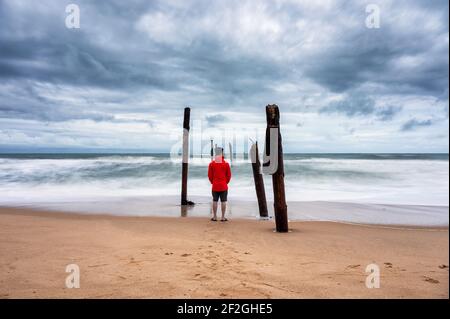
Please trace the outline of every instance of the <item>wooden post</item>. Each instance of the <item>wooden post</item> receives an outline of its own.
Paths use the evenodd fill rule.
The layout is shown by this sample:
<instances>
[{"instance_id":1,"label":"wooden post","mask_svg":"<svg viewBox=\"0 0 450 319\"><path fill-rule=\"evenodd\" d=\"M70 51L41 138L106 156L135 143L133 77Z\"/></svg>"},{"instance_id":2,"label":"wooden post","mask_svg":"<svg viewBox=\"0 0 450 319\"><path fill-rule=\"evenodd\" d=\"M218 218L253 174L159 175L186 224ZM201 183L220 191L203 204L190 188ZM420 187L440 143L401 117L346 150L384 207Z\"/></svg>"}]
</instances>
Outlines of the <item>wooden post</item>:
<instances>
[{"instance_id":1,"label":"wooden post","mask_svg":"<svg viewBox=\"0 0 450 319\"><path fill-rule=\"evenodd\" d=\"M251 146L251 157L253 174L255 186L256 193L258 202L259 210L260 217L265 219L268 218L268 212L264 185L263 178L261 171L261 166L259 158L258 146L257 142Z\"/></svg>"},{"instance_id":2,"label":"wooden post","mask_svg":"<svg viewBox=\"0 0 450 319\"><path fill-rule=\"evenodd\" d=\"M213 143L213 139L209 140L211 141L211 151L210 149L211 162L213 160L214 154Z\"/></svg>"},{"instance_id":3,"label":"wooden post","mask_svg":"<svg viewBox=\"0 0 450 319\"><path fill-rule=\"evenodd\" d=\"M189 149L189 141L190 119L190 108L186 107L184 110L183 131L183 135L182 166L182 180L181 201L181 205L188 205L187 196L187 189L188 171Z\"/></svg>"},{"instance_id":4,"label":"wooden post","mask_svg":"<svg viewBox=\"0 0 450 319\"><path fill-rule=\"evenodd\" d=\"M285 196L284 171L283 159L282 142L280 131L280 115L278 105L266 105L266 117L267 121L266 136L265 154L271 158L271 162L262 164L265 166L276 165L275 169L272 173L272 178L274 197L274 208L276 227L276 232L288 232L288 223L287 208ZM270 143L271 129L275 129L276 134L279 143ZM278 144L275 150L270 149L271 144Z\"/></svg>"}]
</instances>

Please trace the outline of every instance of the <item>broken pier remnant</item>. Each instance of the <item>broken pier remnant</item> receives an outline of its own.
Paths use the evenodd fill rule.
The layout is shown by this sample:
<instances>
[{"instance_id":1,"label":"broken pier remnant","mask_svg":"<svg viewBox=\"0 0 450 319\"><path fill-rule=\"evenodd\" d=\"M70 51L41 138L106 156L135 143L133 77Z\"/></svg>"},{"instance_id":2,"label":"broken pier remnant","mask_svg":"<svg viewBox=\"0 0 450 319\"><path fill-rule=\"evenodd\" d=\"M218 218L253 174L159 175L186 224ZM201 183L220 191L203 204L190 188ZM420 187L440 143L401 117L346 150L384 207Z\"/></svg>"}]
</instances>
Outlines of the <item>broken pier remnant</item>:
<instances>
[{"instance_id":1,"label":"broken pier remnant","mask_svg":"<svg viewBox=\"0 0 450 319\"><path fill-rule=\"evenodd\" d=\"M272 179L274 198L274 208L276 227L276 232L288 232L288 222L287 207L285 195L284 173L282 139L280 132L280 115L278 106L274 104L266 106L266 118L267 122L265 148L265 160L268 156L269 161L264 160L263 167L272 175Z\"/></svg>"}]
</instances>

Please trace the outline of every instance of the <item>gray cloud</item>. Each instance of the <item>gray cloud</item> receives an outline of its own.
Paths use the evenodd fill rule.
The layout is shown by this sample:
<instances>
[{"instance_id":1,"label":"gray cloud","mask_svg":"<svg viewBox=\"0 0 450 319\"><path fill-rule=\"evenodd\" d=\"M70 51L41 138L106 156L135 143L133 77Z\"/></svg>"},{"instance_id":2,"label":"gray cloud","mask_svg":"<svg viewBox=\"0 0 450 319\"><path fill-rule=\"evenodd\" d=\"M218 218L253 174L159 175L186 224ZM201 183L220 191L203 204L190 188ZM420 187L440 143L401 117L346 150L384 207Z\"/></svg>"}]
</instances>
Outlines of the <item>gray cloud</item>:
<instances>
[{"instance_id":1,"label":"gray cloud","mask_svg":"<svg viewBox=\"0 0 450 319\"><path fill-rule=\"evenodd\" d=\"M350 117L357 116L373 114L375 111L375 103L372 98L365 97L359 94L355 94L350 96L343 100L331 103L327 106L321 109L321 113L341 113L346 115Z\"/></svg>"},{"instance_id":2,"label":"gray cloud","mask_svg":"<svg viewBox=\"0 0 450 319\"><path fill-rule=\"evenodd\" d=\"M387 106L387 107L380 108L376 113L378 119L382 121L389 121L393 119L402 109L402 107Z\"/></svg>"},{"instance_id":3,"label":"gray cloud","mask_svg":"<svg viewBox=\"0 0 450 319\"><path fill-rule=\"evenodd\" d=\"M444 105L448 103L448 1L386 1L381 4L381 29L365 28L365 4L358 1L332 1L326 6L321 3L283 1L277 2L236 0L208 2L197 0L186 2L146 1L133 0L126 3L116 0L105 2L78 0L81 11L81 29L67 29L64 25L66 4L59 1L46 0L27 5L7 0L0 3L0 120L12 122L17 119L46 123L79 120L107 123L148 123L152 128L158 123L175 123L183 107L190 104L197 114L214 114L205 117L212 128L222 121L234 119L219 114L221 110L245 113L263 112L264 105L274 101L286 112L297 112L344 115L355 122L369 115L381 125L388 125L394 118L400 120L413 116L426 118L430 113L427 102L431 98ZM408 108L411 103L423 114L408 114Z\"/></svg>"},{"instance_id":4,"label":"gray cloud","mask_svg":"<svg viewBox=\"0 0 450 319\"><path fill-rule=\"evenodd\" d=\"M228 119L228 118L220 114L216 114L214 115L210 115L205 117L205 119L207 123L208 126L212 127L216 126L216 125L227 121Z\"/></svg>"},{"instance_id":5,"label":"gray cloud","mask_svg":"<svg viewBox=\"0 0 450 319\"><path fill-rule=\"evenodd\" d=\"M380 107L376 107L376 104L373 98L365 96L362 93L358 92L356 93L352 93L343 100L333 102L328 105L324 107L319 111L322 113L329 113L327 114L338 113L343 114L349 117L374 115L377 120L384 121L389 121L393 119L402 109L402 107L386 106Z\"/></svg>"},{"instance_id":6,"label":"gray cloud","mask_svg":"<svg viewBox=\"0 0 450 319\"><path fill-rule=\"evenodd\" d=\"M358 5L346 4L347 9L352 12L350 19L357 18L361 23L360 27L352 24L342 26L339 35L339 40L324 46L324 50L310 58L310 62L305 68L306 74L320 84L336 92L343 92L356 89L366 83L382 86L384 92L392 92L406 94L419 92L439 96L448 96L447 88L449 75L448 68L442 68L442 65L448 65L448 12L437 9L447 7L449 2L437 1L432 7L426 2L407 2L399 1L389 3L389 9L381 7L381 29L368 29L363 26L364 12L358 9ZM432 21L432 27L426 28L426 21Z\"/></svg>"},{"instance_id":7,"label":"gray cloud","mask_svg":"<svg viewBox=\"0 0 450 319\"><path fill-rule=\"evenodd\" d=\"M402 125L401 130L402 132L412 131L422 127L428 127L433 125L433 121L430 119L426 120L422 120L412 119Z\"/></svg>"}]
</instances>

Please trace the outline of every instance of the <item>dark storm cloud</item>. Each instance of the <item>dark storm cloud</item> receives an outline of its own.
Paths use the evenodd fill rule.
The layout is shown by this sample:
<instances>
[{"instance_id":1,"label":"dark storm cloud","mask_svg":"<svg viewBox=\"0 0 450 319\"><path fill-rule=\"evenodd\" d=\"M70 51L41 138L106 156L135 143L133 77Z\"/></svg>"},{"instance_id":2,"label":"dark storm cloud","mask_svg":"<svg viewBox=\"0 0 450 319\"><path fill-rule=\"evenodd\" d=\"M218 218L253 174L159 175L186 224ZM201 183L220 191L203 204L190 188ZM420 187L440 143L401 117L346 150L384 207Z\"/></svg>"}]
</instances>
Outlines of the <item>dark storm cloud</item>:
<instances>
[{"instance_id":1,"label":"dark storm cloud","mask_svg":"<svg viewBox=\"0 0 450 319\"><path fill-rule=\"evenodd\" d=\"M82 86L93 86L125 89L135 86L157 88L168 90L176 89L177 81L172 81L170 75L166 73L160 65L152 62L141 63L138 67L114 56L114 54L86 43L79 43L44 41L34 42L18 43L14 41L0 40L0 46L10 48L8 52L0 51L0 76L3 80L20 79L34 80L44 82ZM20 53L16 56L10 56L15 51ZM26 53L27 49L33 53Z\"/></svg>"},{"instance_id":2,"label":"dark storm cloud","mask_svg":"<svg viewBox=\"0 0 450 319\"><path fill-rule=\"evenodd\" d=\"M402 128L401 126L401 131L405 132L410 131L412 131L422 127L428 127L433 125L433 121L429 119L427 120L422 120L412 119L403 124Z\"/></svg>"},{"instance_id":3,"label":"dark storm cloud","mask_svg":"<svg viewBox=\"0 0 450 319\"><path fill-rule=\"evenodd\" d=\"M367 83L378 85L382 93L405 94L419 94L437 96L448 99L449 72L448 67L448 1L442 1L428 2L396 1L387 9L380 5L381 19L380 29L369 29L364 26L365 12L357 9L363 4L347 3L338 14L355 13L361 23L360 27L343 27L336 41L324 44L324 48L314 55L309 57L309 63L304 66L304 71L307 76L332 91L340 93L355 89ZM442 24L431 29L425 26L431 23ZM418 17L418 11L425 15ZM435 16L426 16L428 12ZM329 17L331 24L334 17Z\"/></svg>"},{"instance_id":4,"label":"dark storm cloud","mask_svg":"<svg viewBox=\"0 0 450 319\"><path fill-rule=\"evenodd\" d=\"M129 123L144 123L152 127L154 126L154 121L137 119L121 119L112 114L96 110L90 107L90 102L85 100L85 106L71 105L66 105L47 98L39 94L36 89L28 85L22 87L18 86L17 88L11 89L10 94L6 95L0 91L0 119L14 118L28 120L37 120L45 123L50 122L62 122L72 120L88 120L96 122Z\"/></svg>"},{"instance_id":5,"label":"dark storm cloud","mask_svg":"<svg viewBox=\"0 0 450 319\"><path fill-rule=\"evenodd\" d=\"M394 31L387 28L376 30L362 28L358 33L345 35L343 39L327 50L312 58L313 63L305 68L305 73L314 80L334 92L345 92L360 87L366 83L375 83L383 86L386 93L417 93L435 95L444 95L448 86L448 68L441 67L448 64L447 50L441 50L437 52L430 52L429 49L434 42L443 40L434 38L428 33L424 34L420 32L416 34L413 26L410 34L401 36L396 35ZM395 68L396 63L404 57L412 56L426 54L426 60L417 62L400 69Z\"/></svg>"},{"instance_id":6,"label":"dark storm cloud","mask_svg":"<svg viewBox=\"0 0 450 319\"><path fill-rule=\"evenodd\" d=\"M395 116L397 114L403 109L400 107L387 106L380 109L377 113L377 117L382 121L387 121L392 120Z\"/></svg>"},{"instance_id":7,"label":"dark storm cloud","mask_svg":"<svg viewBox=\"0 0 450 319\"><path fill-rule=\"evenodd\" d=\"M365 97L359 94L351 96L350 97L341 101L333 102L327 106L321 109L321 113L341 113L346 115L350 117L357 116L373 114L375 111L375 102L370 98Z\"/></svg>"},{"instance_id":8,"label":"dark storm cloud","mask_svg":"<svg viewBox=\"0 0 450 319\"><path fill-rule=\"evenodd\" d=\"M125 5L119 1L97 2L93 3L81 1L82 14L82 28L78 30L69 30L64 27L61 18L32 16L32 11L24 18L36 23L36 27L47 33L44 38L36 39L25 37L18 39L5 38L6 32L2 32L0 43L2 49L0 55L2 77L22 76L43 81L84 85L102 85L122 88L137 85L167 89L176 89L180 79L171 75L171 71L183 73L175 68L154 63L164 61L168 57L179 59L185 68L201 79L210 80L209 84L220 92L226 91L239 95L244 88L251 92L264 85L263 81L276 80L287 70L276 64L253 57L242 52L229 59L223 49L226 44L206 33L201 33L186 47L174 48L173 44L166 45L135 35L132 25L146 11L164 8L163 4L134 1ZM343 28L340 38L333 43L328 44L305 64L304 71L309 77L333 91L343 92L366 82L389 82L402 88L419 89L432 94L442 93L448 82L448 68L442 68L442 64L448 61L444 51L428 52L437 38L421 25L410 24L410 32L398 32L395 24L384 23L380 29L368 29L364 27L365 12L359 3L342 5L335 15L356 14L361 22L361 27ZM105 29L114 29L116 25L125 28L116 35L124 38L110 39L123 47L121 51L108 50L90 39L88 31L83 31L95 18L92 9L103 16L99 21ZM428 62L408 69L401 79L389 69L394 59L407 55L413 55L426 52L435 53L427 58ZM185 16L207 14L208 5L200 2L193 8L184 9ZM14 16L8 14L7 6L2 4L2 27L15 28ZM243 79L259 79L258 84L241 85ZM22 66L27 61L43 62L44 66ZM435 1L436 11L446 6L444 2ZM132 49L127 48L130 40L142 42L141 48L133 42Z\"/></svg>"},{"instance_id":9,"label":"dark storm cloud","mask_svg":"<svg viewBox=\"0 0 450 319\"><path fill-rule=\"evenodd\" d=\"M65 106L46 99L41 97L36 96L34 99L29 97L24 96L24 99L9 99L7 104L0 99L0 118L16 118L21 119L36 120L44 122L61 122L71 120L90 120L96 122L113 122L117 121L113 115L99 112L92 110L83 109Z\"/></svg>"},{"instance_id":10,"label":"dark storm cloud","mask_svg":"<svg viewBox=\"0 0 450 319\"><path fill-rule=\"evenodd\" d=\"M174 9L162 2L151 2L135 1L125 4L119 1L95 2L80 1L82 28L78 30L67 30L62 22L64 18L63 5L52 2L49 16L36 14L31 10L20 12L23 20L31 20L23 27L35 27L46 35L37 37L23 35L19 38L8 36L8 30L17 28L13 2L3 3L1 17L3 30L0 41L0 75L4 80L22 78L52 83L85 86L97 86L123 90L143 87L168 91L177 90L186 83L201 87L218 95L218 103L234 103L242 98L248 98L266 89L276 81L289 81L295 78L291 66L253 55L235 46L230 52L224 49L231 44L207 32L200 32L187 43L157 41L136 31L133 26L145 12L175 10L177 27L186 27L193 20L209 14L214 7L203 2L196 2L191 6ZM308 63L293 63L305 75L333 92L345 92L366 83L382 83L387 91L404 91L419 90L425 94L442 95L448 84L448 68L442 68L443 63L448 65L447 50L430 50L438 34L431 34L420 25L409 25L410 32L396 31L396 24L385 22L380 29L369 29L363 26L366 16L363 6L356 2L339 6L337 11L331 13L336 16L356 15L361 23L359 27L336 26L340 36L333 43L325 43L323 49L308 57ZM405 69L401 75L392 70L392 63L403 56L414 55L428 53L426 62ZM295 22L295 14L300 14L301 10L295 10L295 5L287 3L282 5L280 10L291 10L287 18ZM110 37L109 43L101 43L97 40L102 38L101 32ZM89 32L94 23L99 24L95 38ZM435 11L446 6L443 2L435 1ZM405 6L405 14L408 18L407 6L403 3L398 5L398 10ZM408 6L420 8L424 3L419 2ZM329 19L325 13L323 17L306 17L312 19ZM366 113L366 109L347 112ZM390 11L382 11L385 18Z\"/></svg>"},{"instance_id":11,"label":"dark storm cloud","mask_svg":"<svg viewBox=\"0 0 450 319\"><path fill-rule=\"evenodd\" d=\"M145 1L76 1L81 10L81 29L67 29L64 24L66 3L48 0L28 3L0 0L0 119L24 119L44 122L60 122L83 119L98 122L125 123L119 113L151 114L164 120L171 119L172 110L178 110L187 105L193 105L200 114L216 114L205 117L209 125L214 126L223 121L233 119L217 114L218 110L248 112L259 110L270 101L276 102L289 111L303 110L310 105L308 111L331 115L340 114L355 120L359 117L370 116L384 125L405 111L409 105L379 103L379 98L392 95L420 98L430 97L443 102L448 101L448 1L386 1L381 8L381 29L365 28L365 4L358 1L317 2L267 1ZM331 97L336 102L328 103L322 97ZM424 126L415 122L406 127ZM142 120L152 126L156 121ZM141 121L137 115L135 122Z\"/></svg>"},{"instance_id":12,"label":"dark storm cloud","mask_svg":"<svg viewBox=\"0 0 450 319\"><path fill-rule=\"evenodd\" d=\"M134 10L129 10L120 2L95 3L80 1L82 28L78 29L67 29L64 23L65 13L65 3L48 1L48 12L41 14L34 12L32 3L24 10L16 12L13 1L1 4L0 17L2 28L0 35L0 76L3 80L18 79L25 79L51 83L84 86L107 87L113 89L129 89L137 86L169 90L176 89L178 85L178 77L172 73L159 63L164 53L157 50L150 52L145 50L144 43L142 49L138 48L134 51L128 48L128 41L137 41L133 36L132 22L139 17ZM117 24L127 22L125 30L119 30L116 38L102 44L97 40L102 39L102 30L106 30L105 37ZM97 22L105 24L93 38L90 32L96 22L92 16L95 12L103 17ZM17 21L17 14L21 15L20 20L28 21L21 30L16 29L21 26ZM20 31L20 36L13 35ZM110 45L115 44L119 49ZM33 34L38 31L38 35Z\"/></svg>"},{"instance_id":13,"label":"dark storm cloud","mask_svg":"<svg viewBox=\"0 0 450 319\"><path fill-rule=\"evenodd\" d=\"M210 39L191 46L189 52L185 53L183 64L185 71L206 82L204 85L212 91L220 93L229 98L233 97L240 98L256 94L267 88L268 84L272 83L278 80L284 80L289 72L288 68L284 65L276 63L264 57L250 56L244 53L237 56L228 55L220 50L222 45ZM183 52L178 52L179 56L183 56Z\"/></svg>"},{"instance_id":14,"label":"dark storm cloud","mask_svg":"<svg viewBox=\"0 0 450 319\"><path fill-rule=\"evenodd\" d=\"M324 107L319 111L322 113L326 113L330 114L337 113L343 114L349 117L362 116L368 116L373 115L377 119L381 121L389 121L393 119L402 109L402 107L386 106L380 107L376 107L374 99L366 96L360 92L352 93L343 100L333 102L328 105Z\"/></svg>"},{"instance_id":15,"label":"dark storm cloud","mask_svg":"<svg viewBox=\"0 0 450 319\"><path fill-rule=\"evenodd\" d=\"M103 3L80 1L81 15L81 28L69 30L64 25L64 14L58 15L51 12L49 17L37 15L31 10L20 12L25 20L35 20L35 27L46 36L27 36L24 29L20 37L13 37L6 31L18 28L14 19L14 4L3 5L1 17L4 28L0 36L0 46L7 49L0 51L0 79L16 84L20 81L32 81L80 87L97 87L134 93L137 90L156 90L170 92L176 91L182 92L181 86L199 87L215 100L215 104L230 107L244 99L248 98L267 89L267 84L273 81L283 79L284 67L265 59L236 51L231 56L223 51L224 44L208 34L195 40L188 47L158 42L144 34L135 30L134 25L142 14L150 10L165 8L162 4L156 7L155 3L147 5L143 2L133 2L137 6L132 10L128 10L121 2ZM8 112L12 116L28 111L31 119L36 114L47 114L45 110L39 112L37 102L16 112ZM66 116L56 113L48 118L67 120L73 112L68 112ZM102 31L107 36L114 36L108 43L102 44L95 40L103 37ZM94 22L102 25L93 38L90 28ZM2 98L3 108L10 108L13 102ZM60 5L56 8L63 14L64 6ZM113 32L120 24L124 29ZM97 22L95 14L102 14ZM31 100L36 96L30 95Z\"/></svg>"}]
</instances>

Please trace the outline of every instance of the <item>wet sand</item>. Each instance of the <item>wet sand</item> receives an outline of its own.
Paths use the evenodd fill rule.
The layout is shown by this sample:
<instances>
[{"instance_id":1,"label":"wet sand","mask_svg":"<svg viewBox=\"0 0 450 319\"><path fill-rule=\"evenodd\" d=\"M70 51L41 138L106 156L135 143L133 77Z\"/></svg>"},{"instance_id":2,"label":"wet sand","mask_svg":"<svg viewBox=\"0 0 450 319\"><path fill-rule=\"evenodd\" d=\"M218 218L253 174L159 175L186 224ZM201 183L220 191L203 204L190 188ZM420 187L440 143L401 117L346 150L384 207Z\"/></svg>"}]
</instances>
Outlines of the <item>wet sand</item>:
<instances>
[{"instance_id":1,"label":"wet sand","mask_svg":"<svg viewBox=\"0 0 450 319\"><path fill-rule=\"evenodd\" d=\"M326 222L290 222L291 233L273 233L274 221L233 219L226 223L210 222L208 218L127 217L50 212L11 208L0 208L0 298L265 298L449 298L449 246L448 227L432 228L357 225ZM75 263L80 267L80 289L70 289L65 287L66 265ZM365 284L367 265L375 263L380 267L380 288L368 289Z\"/></svg>"}]
</instances>

